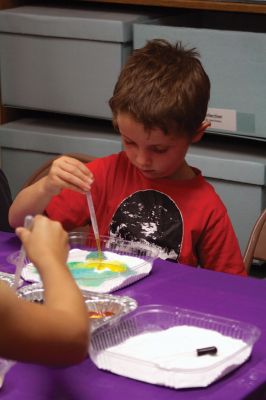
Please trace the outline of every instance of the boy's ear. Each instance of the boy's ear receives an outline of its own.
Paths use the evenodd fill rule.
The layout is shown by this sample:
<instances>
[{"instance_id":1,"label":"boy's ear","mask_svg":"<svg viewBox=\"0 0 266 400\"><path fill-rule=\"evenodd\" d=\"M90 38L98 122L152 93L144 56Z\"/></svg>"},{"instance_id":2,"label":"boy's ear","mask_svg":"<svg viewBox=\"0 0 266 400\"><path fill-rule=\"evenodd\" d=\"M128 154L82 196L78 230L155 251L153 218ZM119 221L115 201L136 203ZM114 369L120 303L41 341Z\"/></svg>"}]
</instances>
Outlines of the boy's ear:
<instances>
[{"instance_id":1,"label":"boy's ear","mask_svg":"<svg viewBox=\"0 0 266 400\"><path fill-rule=\"evenodd\" d=\"M204 120L200 125L192 139L192 143L194 143L199 142L202 138L205 132L205 130L212 124L209 121L205 120Z\"/></svg>"}]
</instances>

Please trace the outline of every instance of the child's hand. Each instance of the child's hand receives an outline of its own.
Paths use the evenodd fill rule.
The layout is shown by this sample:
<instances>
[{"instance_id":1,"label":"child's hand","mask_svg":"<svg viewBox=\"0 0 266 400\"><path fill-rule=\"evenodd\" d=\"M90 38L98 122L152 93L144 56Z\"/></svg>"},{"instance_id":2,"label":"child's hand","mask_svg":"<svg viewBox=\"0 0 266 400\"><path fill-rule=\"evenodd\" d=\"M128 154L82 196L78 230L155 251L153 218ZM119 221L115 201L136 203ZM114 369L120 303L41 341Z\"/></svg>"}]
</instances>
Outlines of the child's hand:
<instances>
[{"instance_id":1,"label":"child's hand","mask_svg":"<svg viewBox=\"0 0 266 400\"><path fill-rule=\"evenodd\" d=\"M74 158L66 156L62 156L54 161L47 176L44 179L45 191L54 195L58 194L62 189L66 188L74 190L83 193L90 190L93 179L93 175L84 164L80 161Z\"/></svg>"},{"instance_id":2,"label":"child's hand","mask_svg":"<svg viewBox=\"0 0 266 400\"><path fill-rule=\"evenodd\" d=\"M50 220L46 217L39 215L37 215L33 220L30 231L23 227L16 228L16 233L21 240L28 256L38 269L46 269L53 268L57 265L65 265L67 259L69 247L68 242L68 234L63 229L60 223L55 221Z\"/></svg>"}]
</instances>

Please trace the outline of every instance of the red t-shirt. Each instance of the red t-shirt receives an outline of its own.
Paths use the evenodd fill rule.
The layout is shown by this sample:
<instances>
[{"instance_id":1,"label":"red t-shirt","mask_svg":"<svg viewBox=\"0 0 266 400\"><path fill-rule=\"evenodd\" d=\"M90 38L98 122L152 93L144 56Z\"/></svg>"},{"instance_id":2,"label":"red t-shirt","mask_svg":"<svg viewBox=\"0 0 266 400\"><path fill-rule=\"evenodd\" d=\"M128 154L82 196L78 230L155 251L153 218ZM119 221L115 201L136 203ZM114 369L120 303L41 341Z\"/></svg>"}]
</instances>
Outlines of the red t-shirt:
<instances>
[{"instance_id":1,"label":"red t-shirt","mask_svg":"<svg viewBox=\"0 0 266 400\"><path fill-rule=\"evenodd\" d=\"M160 257L186 264L241 275L246 275L242 257L237 240L225 207L213 188L202 176L199 170L193 168L196 174L195 178L188 180L181 180L161 179L151 180L144 177L129 161L125 153L121 153L96 159L87 165L94 175L95 180L91 188L100 235L120 236L124 239L150 244L160 250ZM67 230L72 230L89 222L89 213L85 195L66 189L57 196L53 197L46 210L47 215L52 219L60 221Z\"/></svg>"}]
</instances>

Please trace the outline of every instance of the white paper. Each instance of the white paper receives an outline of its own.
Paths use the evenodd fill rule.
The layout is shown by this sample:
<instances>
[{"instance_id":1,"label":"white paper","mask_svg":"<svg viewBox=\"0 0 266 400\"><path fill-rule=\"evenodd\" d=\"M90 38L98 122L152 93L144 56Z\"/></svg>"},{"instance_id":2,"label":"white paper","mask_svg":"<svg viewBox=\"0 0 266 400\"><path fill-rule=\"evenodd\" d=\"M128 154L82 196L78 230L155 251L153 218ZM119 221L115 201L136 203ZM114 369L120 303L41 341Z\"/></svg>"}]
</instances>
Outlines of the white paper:
<instances>
[{"instance_id":1,"label":"white paper","mask_svg":"<svg viewBox=\"0 0 266 400\"><path fill-rule=\"evenodd\" d=\"M210 129L224 130L227 131L236 132L237 130L237 117L236 110L227 109L213 108L208 108L206 119L210 121L211 125Z\"/></svg>"}]
</instances>

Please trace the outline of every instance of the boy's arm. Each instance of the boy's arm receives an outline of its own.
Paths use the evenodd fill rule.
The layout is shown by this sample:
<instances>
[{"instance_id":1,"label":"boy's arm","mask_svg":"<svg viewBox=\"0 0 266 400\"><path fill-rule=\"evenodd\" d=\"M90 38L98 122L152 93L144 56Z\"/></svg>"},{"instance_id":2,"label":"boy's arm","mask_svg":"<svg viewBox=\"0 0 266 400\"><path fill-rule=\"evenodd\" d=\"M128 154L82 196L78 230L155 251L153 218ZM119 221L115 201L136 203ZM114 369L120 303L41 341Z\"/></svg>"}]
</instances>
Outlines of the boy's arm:
<instances>
[{"instance_id":1,"label":"boy's arm","mask_svg":"<svg viewBox=\"0 0 266 400\"><path fill-rule=\"evenodd\" d=\"M15 199L12 204L9 211L9 222L12 227L22 226L25 216L30 214L32 215L41 214L48 204L53 196L59 194L62 189L67 188L83 193L89 190L93 181L93 176L86 166L79 160L66 156L62 156L54 161L47 176L43 177L35 183L27 187L20 192Z\"/></svg>"},{"instance_id":2,"label":"boy's arm","mask_svg":"<svg viewBox=\"0 0 266 400\"><path fill-rule=\"evenodd\" d=\"M58 222L49 221L46 217L37 216L34 220L32 233L23 228L19 228L18 233L22 240L28 254L40 272L45 290L45 304L30 303L22 299L18 299L15 293L2 283L0 287L0 317L1 321L0 340L0 356L7 358L30 362L58 365L65 365L81 361L87 354L89 329L87 309L82 295L66 266L67 246L67 235Z\"/></svg>"},{"instance_id":3,"label":"boy's arm","mask_svg":"<svg viewBox=\"0 0 266 400\"><path fill-rule=\"evenodd\" d=\"M15 228L23 225L24 219L26 215L31 215L42 214L44 210L52 198L53 194L45 189L46 188L45 181L47 180L47 176L39 180L35 183L27 187L20 192L14 200L9 210L9 224Z\"/></svg>"}]
</instances>

